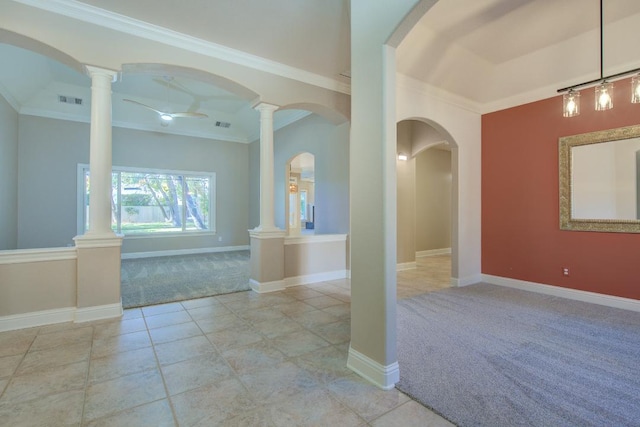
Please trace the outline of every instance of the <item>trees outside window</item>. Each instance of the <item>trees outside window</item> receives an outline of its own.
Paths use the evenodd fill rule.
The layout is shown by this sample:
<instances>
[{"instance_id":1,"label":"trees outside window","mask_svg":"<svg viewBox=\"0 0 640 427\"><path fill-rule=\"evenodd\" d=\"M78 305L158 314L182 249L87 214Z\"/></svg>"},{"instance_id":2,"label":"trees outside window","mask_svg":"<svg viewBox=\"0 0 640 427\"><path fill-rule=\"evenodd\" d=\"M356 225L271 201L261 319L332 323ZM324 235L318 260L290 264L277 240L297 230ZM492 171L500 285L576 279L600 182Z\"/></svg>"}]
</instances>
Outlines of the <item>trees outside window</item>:
<instances>
[{"instance_id":1,"label":"trees outside window","mask_svg":"<svg viewBox=\"0 0 640 427\"><path fill-rule=\"evenodd\" d=\"M146 170L114 167L112 171L112 230L125 235L163 233L204 232L214 232L213 207L215 184L215 174L171 171ZM84 184L84 229L87 230L87 223L90 192L90 172L85 164L83 168Z\"/></svg>"}]
</instances>

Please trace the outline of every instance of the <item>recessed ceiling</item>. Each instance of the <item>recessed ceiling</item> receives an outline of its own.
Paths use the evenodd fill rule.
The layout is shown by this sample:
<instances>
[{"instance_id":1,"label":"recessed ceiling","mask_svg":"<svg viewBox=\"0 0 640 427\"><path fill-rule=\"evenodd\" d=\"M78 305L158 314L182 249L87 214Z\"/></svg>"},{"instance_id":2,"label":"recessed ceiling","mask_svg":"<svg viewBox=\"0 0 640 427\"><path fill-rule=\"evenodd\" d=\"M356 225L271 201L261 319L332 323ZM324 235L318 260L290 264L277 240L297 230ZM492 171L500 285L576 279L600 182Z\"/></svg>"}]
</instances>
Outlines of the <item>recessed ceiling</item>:
<instances>
[{"instance_id":1,"label":"recessed ceiling","mask_svg":"<svg viewBox=\"0 0 640 427\"><path fill-rule=\"evenodd\" d=\"M259 139L259 113L251 106L257 95L243 88L228 89L233 85L208 74L166 66L136 66L125 66L117 81L112 84L113 121L115 126L247 143ZM3 59L0 69L0 94L22 114L32 115L86 122L90 120L91 83L90 78L48 57L14 46L0 43L0 55ZM134 103L124 102L129 99L157 110L171 113L184 112L194 112L206 114L208 118L177 118L168 125L161 120L158 113ZM279 111L274 114L274 127L278 129L309 114L309 112L291 109ZM74 100L74 102L60 102L60 97Z\"/></svg>"},{"instance_id":2,"label":"recessed ceiling","mask_svg":"<svg viewBox=\"0 0 640 427\"><path fill-rule=\"evenodd\" d=\"M471 109L482 113L556 95L556 89L599 77L599 0L440 0L429 10L397 48L397 71L451 98L466 100ZM349 82L350 54L349 0L259 0L225 1L193 0L178 3L174 0L85 0L81 1L58 0L57 4L81 5L127 16L145 23L166 28L344 83ZM640 30L640 0L605 0L604 75L640 67ZM240 140L257 134L257 123L250 123L246 93L237 100L223 98L239 94L209 82L190 81L179 80L186 89L169 94L180 109L191 108L198 102L201 109L212 117L220 117L242 131L235 136ZM166 103L166 89L152 80L130 84L123 73L123 80L114 85L115 97L139 95L139 101L151 105ZM33 89L17 82L16 98L34 100ZM235 126L244 111L248 124ZM29 70L24 74L31 79L38 70ZM114 98L114 120L119 108ZM72 84L57 77L58 84ZM0 81L6 89L13 85ZM3 55L3 67L8 63Z\"/></svg>"},{"instance_id":3,"label":"recessed ceiling","mask_svg":"<svg viewBox=\"0 0 640 427\"><path fill-rule=\"evenodd\" d=\"M426 84L476 103L484 112L493 105L509 106L555 95L555 89L599 77L600 59L599 0L440 0L430 9L404 40L398 49L398 71ZM640 43L640 2L636 0L604 0L604 75L640 67L640 55L637 47Z\"/></svg>"}]
</instances>

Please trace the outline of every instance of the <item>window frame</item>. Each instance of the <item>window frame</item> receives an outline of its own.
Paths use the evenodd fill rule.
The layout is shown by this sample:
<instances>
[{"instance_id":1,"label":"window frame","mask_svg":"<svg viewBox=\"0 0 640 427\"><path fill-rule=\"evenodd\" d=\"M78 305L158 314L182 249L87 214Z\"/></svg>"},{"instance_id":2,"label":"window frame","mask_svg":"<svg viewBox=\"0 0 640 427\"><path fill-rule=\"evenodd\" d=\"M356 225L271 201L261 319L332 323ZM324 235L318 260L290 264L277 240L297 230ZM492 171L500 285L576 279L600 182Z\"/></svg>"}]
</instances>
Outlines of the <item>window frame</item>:
<instances>
[{"instance_id":1,"label":"window frame","mask_svg":"<svg viewBox=\"0 0 640 427\"><path fill-rule=\"evenodd\" d=\"M117 228L116 233L128 239L193 236L216 235L216 172L190 171L152 168L112 166L111 173L118 172L118 189L119 193L117 197ZM122 215L121 172L130 173L168 175L181 175L185 181L190 178L207 178L209 182L209 207L208 230L186 229L186 221L183 222L181 231L172 231L141 233L125 233L121 232ZM88 224L87 209L87 192L85 186L85 172L90 170L88 163L77 163L77 228L78 236L86 233ZM186 218L186 205L183 201L181 206L183 218Z\"/></svg>"}]
</instances>

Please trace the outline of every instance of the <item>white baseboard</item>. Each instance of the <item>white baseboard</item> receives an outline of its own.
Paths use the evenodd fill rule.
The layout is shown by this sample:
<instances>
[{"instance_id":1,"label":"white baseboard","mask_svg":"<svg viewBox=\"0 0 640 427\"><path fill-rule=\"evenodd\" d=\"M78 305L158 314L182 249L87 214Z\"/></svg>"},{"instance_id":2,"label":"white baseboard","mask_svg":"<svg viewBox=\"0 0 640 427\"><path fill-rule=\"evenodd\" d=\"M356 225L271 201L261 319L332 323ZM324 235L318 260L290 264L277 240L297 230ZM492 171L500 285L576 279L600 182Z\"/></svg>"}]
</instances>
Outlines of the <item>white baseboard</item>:
<instances>
[{"instance_id":1,"label":"white baseboard","mask_svg":"<svg viewBox=\"0 0 640 427\"><path fill-rule=\"evenodd\" d=\"M482 281L486 283L513 288L549 295L580 301L633 311L640 312L640 300L626 298L567 288L526 281L498 276L483 274Z\"/></svg>"},{"instance_id":2,"label":"white baseboard","mask_svg":"<svg viewBox=\"0 0 640 427\"><path fill-rule=\"evenodd\" d=\"M350 347L348 356L347 367L383 390L391 390L399 380L399 366L397 362L391 364L386 366L382 365L374 360Z\"/></svg>"},{"instance_id":3,"label":"white baseboard","mask_svg":"<svg viewBox=\"0 0 640 427\"><path fill-rule=\"evenodd\" d=\"M38 311L0 317L0 332L48 325L69 322L83 322L113 318L121 316L123 312L121 303L93 307L81 308L71 307L56 309Z\"/></svg>"},{"instance_id":4,"label":"white baseboard","mask_svg":"<svg viewBox=\"0 0 640 427\"><path fill-rule=\"evenodd\" d=\"M200 254L226 252L244 250L248 250L250 249L249 245L244 245L240 246L213 247L205 248L184 249L176 250L153 251L143 252L121 253L121 259L132 259L167 256L185 255Z\"/></svg>"},{"instance_id":5,"label":"white baseboard","mask_svg":"<svg viewBox=\"0 0 640 427\"><path fill-rule=\"evenodd\" d=\"M469 276L462 278L456 278L452 277L451 280L451 285L454 287L462 287L482 282L483 280L483 275L479 274L475 275Z\"/></svg>"},{"instance_id":6,"label":"white baseboard","mask_svg":"<svg viewBox=\"0 0 640 427\"><path fill-rule=\"evenodd\" d=\"M74 321L78 323L90 321L121 317L123 313L122 303L120 303L98 306L82 308L77 308L75 311L75 316Z\"/></svg>"},{"instance_id":7,"label":"white baseboard","mask_svg":"<svg viewBox=\"0 0 640 427\"><path fill-rule=\"evenodd\" d=\"M258 293L266 293L284 290L285 288L285 281L281 280L268 282L259 282L253 279L250 279L250 285L253 290Z\"/></svg>"},{"instance_id":8,"label":"white baseboard","mask_svg":"<svg viewBox=\"0 0 640 427\"><path fill-rule=\"evenodd\" d=\"M415 269L417 268L417 265L415 261L414 262L398 263L396 267L396 271L403 271Z\"/></svg>"},{"instance_id":9,"label":"white baseboard","mask_svg":"<svg viewBox=\"0 0 640 427\"><path fill-rule=\"evenodd\" d=\"M76 308L74 307L68 307L66 308L46 310L19 314L0 317L0 332L40 326L58 323L69 322L73 321Z\"/></svg>"},{"instance_id":10,"label":"white baseboard","mask_svg":"<svg viewBox=\"0 0 640 427\"><path fill-rule=\"evenodd\" d=\"M415 256L418 257L424 257L435 256L451 254L451 248L440 248L442 249L437 249L421 251L417 251Z\"/></svg>"},{"instance_id":11,"label":"white baseboard","mask_svg":"<svg viewBox=\"0 0 640 427\"><path fill-rule=\"evenodd\" d=\"M284 278L285 287L289 287L308 284L341 279L347 278L347 270L338 270L336 271L326 272L307 275L291 277Z\"/></svg>"}]
</instances>

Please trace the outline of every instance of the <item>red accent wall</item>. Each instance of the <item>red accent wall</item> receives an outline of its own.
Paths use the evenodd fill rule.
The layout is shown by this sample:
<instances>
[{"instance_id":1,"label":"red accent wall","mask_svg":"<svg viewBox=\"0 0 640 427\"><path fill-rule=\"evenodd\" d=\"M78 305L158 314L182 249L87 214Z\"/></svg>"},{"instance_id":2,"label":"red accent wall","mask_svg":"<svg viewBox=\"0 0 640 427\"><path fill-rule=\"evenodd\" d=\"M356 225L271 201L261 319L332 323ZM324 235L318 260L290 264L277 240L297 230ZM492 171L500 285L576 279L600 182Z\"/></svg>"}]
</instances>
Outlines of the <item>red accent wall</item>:
<instances>
[{"instance_id":1,"label":"red accent wall","mask_svg":"<svg viewBox=\"0 0 640 427\"><path fill-rule=\"evenodd\" d=\"M482 273L487 274L640 300L640 234L561 231L559 223L558 139L563 136L640 124L640 104L630 104L630 79L614 82L614 109L602 112L593 111L594 91L588 88L581 91L581 115L571 118L562 118L562 96L556 97L488 114L482 116ZM571 269L568 277L562 274L563 266Z\"/></svg>"}]
</instances>

